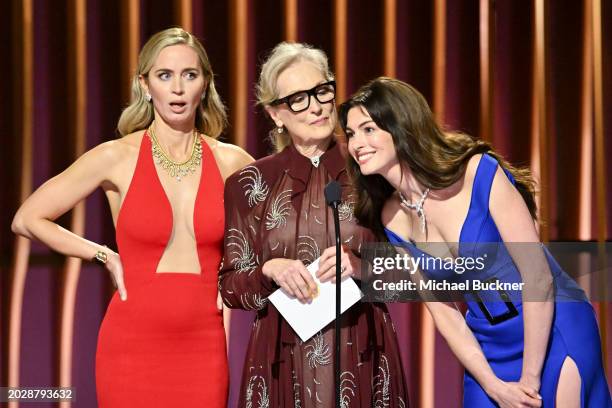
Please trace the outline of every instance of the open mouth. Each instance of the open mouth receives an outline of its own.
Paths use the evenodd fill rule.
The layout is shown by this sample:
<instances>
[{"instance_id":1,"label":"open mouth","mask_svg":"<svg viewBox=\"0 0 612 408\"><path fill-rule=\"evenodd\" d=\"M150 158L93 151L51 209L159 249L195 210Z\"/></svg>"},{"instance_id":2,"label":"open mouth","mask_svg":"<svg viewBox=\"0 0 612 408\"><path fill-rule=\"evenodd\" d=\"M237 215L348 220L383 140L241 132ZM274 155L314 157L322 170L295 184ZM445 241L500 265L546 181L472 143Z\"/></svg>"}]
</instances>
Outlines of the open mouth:
<instances>
[{"instance_id":1,"label":"open mouth","mask_svg":"<svg viewBox=\"0 0 612 408\"><path fill-rule=\"evenodd\" d=\"M184 102L171 102L170 105L171 109L176 112L184 110L185 106L186 108L186 103Z\"/></svg>"}]
</instances>

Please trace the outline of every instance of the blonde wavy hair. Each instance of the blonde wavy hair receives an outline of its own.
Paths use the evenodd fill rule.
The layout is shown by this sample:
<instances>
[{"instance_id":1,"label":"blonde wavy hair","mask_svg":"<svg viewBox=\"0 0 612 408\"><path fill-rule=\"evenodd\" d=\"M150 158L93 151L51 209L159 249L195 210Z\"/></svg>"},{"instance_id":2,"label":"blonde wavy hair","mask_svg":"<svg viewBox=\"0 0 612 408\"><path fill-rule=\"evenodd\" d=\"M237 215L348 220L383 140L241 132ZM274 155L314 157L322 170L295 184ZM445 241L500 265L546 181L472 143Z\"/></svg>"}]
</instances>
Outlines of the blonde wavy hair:
<instances>
[{"instance_id":1,"label":"blonde wavy hair","mask_svg":"<svg viewBox=\"0 0 612 408\"><path fill-rule=\"evenodd\" d=\"M294 63L301 61L307 61L312 63L319 68L324 77L329 81L334 79L334 75L330 70L327 56L325 52L308 44L298 43L281 42L275 46L263 63L256 89L257 105L265 107L275 100L280 97L277 87L277 82L278 78L283 71ZM276 151L281 151L287 146L291 144L291 139L286 130L279 134L275 128L268 133Z\"/></svg>"},{"instance_id":2,"label":"blonde wavy hair","mask_svg":"<svg viewBox=\"0 0 612 408\"><path fill-rule=\"evenodd\" d=\"M226 108L216 90L214 82L214 76L211 65L206 52L200 41L192 34L179 27L174 27L156 33L144 45L139 55L137 69L132 79L132 95L130 104L125 108L120 117L117 126L119 133L123 136L148 127L154 119L154 111L153 104L145 99L145 93L140 84L139 80L140 76L147 76L161 50L169 46L183 44L192 48L197 54L206 84L205 95L196 113L196 128L202 133L214 138L218 137L223 131L227 124Z\"/></svg>"}]
</instances>

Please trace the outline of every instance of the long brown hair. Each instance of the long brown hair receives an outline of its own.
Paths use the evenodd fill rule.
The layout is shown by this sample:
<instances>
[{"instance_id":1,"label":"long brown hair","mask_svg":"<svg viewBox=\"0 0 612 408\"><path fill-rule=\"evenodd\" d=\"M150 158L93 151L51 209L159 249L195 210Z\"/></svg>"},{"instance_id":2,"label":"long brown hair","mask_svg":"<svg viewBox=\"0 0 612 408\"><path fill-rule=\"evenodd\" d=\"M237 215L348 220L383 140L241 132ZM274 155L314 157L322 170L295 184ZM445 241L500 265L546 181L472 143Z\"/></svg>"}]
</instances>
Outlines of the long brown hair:
<instances>
[{"instance_id":1,"label":"long brown hair","mask_svg":"<svg viewBox=\"0 0 612 408\"><path fill-rule=\"evenodd\" d=\"M444 132L436 122L424 97L413 87L399 80L380 76L364 86L339 107L339 119L341 127L346 131L348 111L355 107L363 107L378 127L391 134L397 156L401 165L407 167L421 185L433 190L447 188L463 176L469 159L476 154L486 153L494 157L502 167L511 173L515 180L515 185L522 196L534 220L537 219L535 196L535 183L528 168L515 168L493 150L490 144L458 132ZM371 229L380 237L384 236L383 226L380 218L383 205L395 190L382 175L363 175L357 163L349 157L347 168L357 190L357 202L355 208L355 215L363 225Z\"/></svg>"}]
</instances>

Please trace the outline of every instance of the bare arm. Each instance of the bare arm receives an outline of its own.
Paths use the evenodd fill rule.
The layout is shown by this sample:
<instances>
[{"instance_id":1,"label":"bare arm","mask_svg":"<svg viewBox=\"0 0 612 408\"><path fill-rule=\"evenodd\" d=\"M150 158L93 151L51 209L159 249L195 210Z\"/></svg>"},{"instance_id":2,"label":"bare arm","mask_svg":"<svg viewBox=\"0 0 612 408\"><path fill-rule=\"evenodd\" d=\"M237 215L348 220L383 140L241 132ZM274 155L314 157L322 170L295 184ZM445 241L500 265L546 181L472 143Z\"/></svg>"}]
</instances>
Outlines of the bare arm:
<instances>
[{"instance_id":1,"label":"bare arm","mask_svg":"<svg viewBox=\"0 0 612 408\"><path fill-rule=\"evenodd\" d=\"M91 260L98 251L105 251L109 257L107 267L112 272L123 299L125 294L125 288L123 287L122 270L117 254L105 247L77 235L53 222L59 217L71 209L79 202L85 198L104 182L108 181L110 173L114 170L120 157L114 144L119 142L115 141L100 145L89 151L82 156L63 172L49 180L36 190L19 208L12 222L12 231L27 238L39 240L55 251L67 255L87 260Z\"/></svg>"},{"instance_id":2,"label":"bare arm","mask_svg":"<svg viewBox=\"0 0 612 408\"><path fill-rule=\"evenodd\" d=\"M113 167L114 152L112 147L107 144L103 144L87 152L60 174L47 181L32 194L19 208L13 220L12 229L15 233L31 239L37 239L56 251L69 256L73 256L89 260L104 247L86 240L59 226L54 221L90 194L107 179L109 168Z\"/></svg>"},{"instance_id":3,"label":"bare arm","mask_svg":"<svg viewBox=\"0 0 612 408\"><path fill-rule=\"evenodd\" d=\"M541 406L541 402L538 398L537 389L528 387L522 384L505 382L499 379L492 370L478 342L466 322L464 317L455 306L440 302L424 302L430 312L437 328L444 338L455 355L466 369L470 372L488 394L502 407L514 407L523 406L536 407ZM383 209L382 220L387 227L404 237L408 236L407 227L408 223L396 200L392 198L387 203ZM412 277L419 287L419 281L424 279L421 271L417 271ZM432 296L422 296L426 299Z\"/></svg>"},{"instance_id":4,"label":"bare arm","mask_svg":"<svg viewBox=\"0 0 612 408\"><path fill-rule=\"evenodd\" d=\"M424 302L430 312L436 326L455 355L466 369L472 374L488 395L492 397L502 408L519 407L541 407L541 401L536 391L523 384L505 382L499 379L492 370L482 351L481 347L468 326L462 314L454 307L442 302Z\"/></svg>"},{"instance_id":5,"label":"bare arm","mask_svg":"<svg viewBox=\"0 0 612 408\"><path fill-rule=\"evenodd\" d=\"M442 302L424 302L427 308L431 314L437 329L445 339L452 351L462 364L476 379L483 387L488 394L498 381L497 377L490 367L484 355L480 346L459 310L453 304L449 304Z\"/></svg>"},{"instance_id":6,"label":"bare arm","mask_svg":"<svg viewBox=\"0 0 612 408\"><path fill-rule=\"evenodd\" d=\"M522 294L524 319L524 349L521 382L539 390L541 373L551 328L554 310L552 276L544 253L539 245L539 238L534 223L526 206L520 194L508 179L502 169L498 168L493 182L490 199L490 211L501 235L520 273L525 286Z\"/></svg>"}]
</instances>

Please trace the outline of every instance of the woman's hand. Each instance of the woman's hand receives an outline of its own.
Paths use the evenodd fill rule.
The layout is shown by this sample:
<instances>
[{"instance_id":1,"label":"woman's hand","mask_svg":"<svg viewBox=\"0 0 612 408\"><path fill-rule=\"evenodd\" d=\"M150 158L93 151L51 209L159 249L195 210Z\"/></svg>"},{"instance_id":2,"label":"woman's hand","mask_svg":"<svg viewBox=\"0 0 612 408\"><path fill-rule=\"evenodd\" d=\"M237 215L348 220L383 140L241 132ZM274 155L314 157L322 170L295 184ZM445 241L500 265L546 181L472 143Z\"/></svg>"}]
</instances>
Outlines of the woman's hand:
<instances>
[{"instance_id":1,"label":"woman's hand","mask_svg":"<svg viewBox=\"0 0 612 408\"><path fill-rule=\"evenodd\" d=\"M532 390L537 394L540 389L541 383L540 378L538 377L527 375L526 375L524 371L523 374L520 379L519 382L521 384L525 387Z\"/></svg>"},{"instance_id":2,"label":"woman's hand","mask_svg":"<svg viewBox=\"0 0 612 408\"><path fill-rule=\"evenodd\" d=\"M519 382L505 382L500 380L496 382L493 388L486 392L499 404L500 408L537 408L542 407L542 400L536 389Z\"/></svg>"},{"instance_id":3,"label":"woman's hand","mask_svg":"<svg viewBox=\"0 0 612 408\"><path fill-rule=\"evenodd\" d=\"M276 258L267 261L263 266L262 271L265 276L273 280L288 294L296 298L303 303L310 302L316 295L318 291L317 285L309 272L301 261L283 258Z\"/></svg>"},{"instance_id":4,"label":"woman's hand","mask_svg":"<svg viewBox=\"0 0 612 408\"><path fill-rule=\"evenodd\" d=\"M319 269L316 274L317 278L322 282L325 282L331 279L332 283L336 283L336 247L332 246L324 250L319 261ZM359 279L361 276L361 259L354 255L350 249L343 244L341 247L341 275L342 279L351 276L353 276Z\"/></svg>"},{"instance_id":5,"label":"woman's hand","mask_svg":"<svg viewBox=\"0 0 612 408\"><path fill-rule=\"evenodd\" d=\"M109 250L107 261L105 265L106 268L110 273L112 281L117 290L122 301L127 301L127 292L125 287L124 278L123 267L120 258L119 254Z\"/></svg>"}]
</instances>

